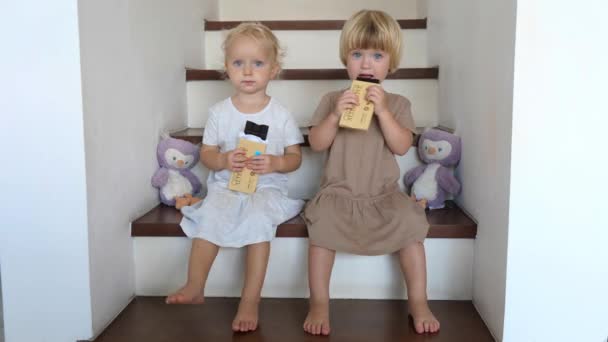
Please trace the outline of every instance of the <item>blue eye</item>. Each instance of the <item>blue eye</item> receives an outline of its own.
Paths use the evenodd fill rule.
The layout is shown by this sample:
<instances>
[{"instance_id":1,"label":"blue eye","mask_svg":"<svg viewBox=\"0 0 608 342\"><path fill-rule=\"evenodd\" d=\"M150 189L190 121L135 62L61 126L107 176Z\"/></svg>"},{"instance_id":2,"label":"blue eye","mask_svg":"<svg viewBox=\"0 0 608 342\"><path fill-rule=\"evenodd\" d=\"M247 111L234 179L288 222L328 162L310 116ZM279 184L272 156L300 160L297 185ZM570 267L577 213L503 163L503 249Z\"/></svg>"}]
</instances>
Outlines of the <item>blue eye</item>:
<instances>
[{"instance_id":1,"label":"blue eye","mask_svg":"<svg viewBox=\"0 0 608 342\"><path fill-rule=\"evenodd\" d=\"M351 56L356 59L357 59L361 57L362 56L361 52L357 51L353 52L352 51Z\"/></svg>"},{"instance_id":2,"label":"blue eye","mask_svg":"<svg viewBox=\"0 0 608 342\"><path fill-rule=\"evenodd\" d=\"M243 62L240 60L236 60L232 62L233 66L238 67L242 66Z\"/></svg>"},{"instance_id":3,"label":"blue eye","mask_svg":"<svg viewBox=\"0 0 608 342\"><path fill-rule=\"evenodd\" d=\"M264 62L262 61L255 61L255 63L254 63L256 67L260 67L264 66Z\"/></svg>"},{"instance_id":4,"label":"blue eye","mask_svg":"<svg viewBox=\"0 0 608 342\"><path fill-rule=\"evenodd\" d=\"M385 56L381 53L374 53L374 56L373 56L375 60L379 60L383 58Z\"/></svg>"}]
</instances>

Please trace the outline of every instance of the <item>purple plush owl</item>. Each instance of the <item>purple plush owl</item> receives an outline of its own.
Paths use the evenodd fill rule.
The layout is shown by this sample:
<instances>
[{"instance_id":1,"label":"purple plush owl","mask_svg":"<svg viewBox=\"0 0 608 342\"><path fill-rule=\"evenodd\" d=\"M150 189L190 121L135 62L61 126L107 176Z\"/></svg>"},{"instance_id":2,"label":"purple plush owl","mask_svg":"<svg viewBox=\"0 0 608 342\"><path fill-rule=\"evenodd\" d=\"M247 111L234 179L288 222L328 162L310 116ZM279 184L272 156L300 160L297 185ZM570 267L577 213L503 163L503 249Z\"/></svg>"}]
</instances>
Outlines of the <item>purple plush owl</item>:
<instances>
[{"instance_id":1,"label":"purple plush owl","mask_svg":"<svg viewBox=\"0 0 608 342\"><path fill-rule=\"evenodd\" d=\"M195 166L199 159L199 148L195 145L187 141L168 137L160 141L157 147L157 157L160 167L155 173L151 180L152 185L159 189L160 198L162 203L180 208L184 205L189 205L198 200L193 195L200 191L201 187L201 183L191 170Z\"/></svg>"},{"instance_id":2,"label":"purple plush owl","mask_svg":"<svg viewBox=\"0 0 608 342\"><path fill-rule=\"evenodd\" d=\"M417 167L407 172L404 177L404 182L407 187L411 186L411 194L418 201L425 201L430 209L436 209L443 208L445 199L447 194L457 195L460 191L461 185L454 176L452 170L448 167L455 167L459 162L461 155L461 138L445 131L436 129L430 129L422 134L418 143L418 152L420 159L426 164Z\"/></svg>"}]
</instances>

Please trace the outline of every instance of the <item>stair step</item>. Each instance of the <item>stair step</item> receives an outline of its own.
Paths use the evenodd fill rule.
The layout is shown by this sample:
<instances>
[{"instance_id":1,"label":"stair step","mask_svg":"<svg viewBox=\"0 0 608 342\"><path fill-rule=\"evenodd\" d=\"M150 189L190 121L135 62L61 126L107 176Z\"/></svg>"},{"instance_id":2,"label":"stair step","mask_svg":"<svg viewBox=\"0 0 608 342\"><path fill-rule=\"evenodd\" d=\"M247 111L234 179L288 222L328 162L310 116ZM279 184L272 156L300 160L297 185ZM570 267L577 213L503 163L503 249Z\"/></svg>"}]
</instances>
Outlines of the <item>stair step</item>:
<instances>
[{"instance_id":1,"label":"stair step","mask_svg":"<svg viewBox=\"0 0 608 342\"><path fill-rule=\"evenodd\" d=\"M268 94L276 99L290 111L299 127L308 127L313 114L322 96L329 92L350 87L350 80L333 80L273 80L268 87ZM413 119L416 124L423 127L434 126L439 123L438 94L438 79L412 79L398 80L390 79L384 81L382 85L386 91L405 96L411 101ZM202 80L187 82L187 99L188 127L204 127L208 117L210 107L234 94L234 89L228 80Z\"/></svg>"},{"instance_id":2,"label":"stair step","mask_svg":"<svg viewBox=\"0 0 608 342\"><path fill-rule=\"evenodd\" d=\"M477 231L477 224L460 208L452 201L447 201L445 209L429 210L426 211L430 227L427 238L449 238L474 239ZM160 204L141 217L132 222L131 232L131 236L138 237L183 237L185 235L179 224L182 218L182 213L173 207ZM287 238L304 238L308 237L306 226L303 220L299 215L278 226L277 230L276 237Z\"/></svg>"},{"instance_id":3,"label":"stair step","mask_svg":"<svg viewBox=\"0 0 608 342\"><path fill-rule=\"evenodd\" d=\"M278 76L276 80L348 80L349 78L346 69L283 69ZM438 79L438 67L430 68L403 68L399 69L394 73L388 75L386 80L405 79ZM223 80L226 78L224 72L220 70L186 68L186 81L206 81Z\"/></svg>"},{"instance_id":4,"label":"stair step","mask_svg":"<svg viewBox=\"0 0 608 342\"><path fill-rule=\"evenodd\" d=\"M260 22L272 30L341 30L346 20L263 20L258 22ZM230 30L244 21L219 21L205 20L204 29L207 31ZM401 19L397 21L402 29L427 29L427 18L422 19Z\"/></svg>"},{"instance_id":5,"label":"stair step","mask_svg":"<svg viewBox=\"0 0 608 342\"><path fill-rule=\"evenodd\" d=\"M275 34L285 52L282 65L283 69L343 69L344 65L340 61L338 48L340 43L341 30L305 30L303 26L301 30L277 30ZM428 55L428 31L423 29L401 29L403 50L399 65L402 68L425 68L434 66ZM226 31L204 31L201 37L201 43L204 49L203 59L201 65L203 69L222 69L224 65L224 54L222 45L226 35Z\"/></svg>"},{"instance_id":6,"label":"stair step","mask_svg":"<svg viewBox=\"0 0 608 342\"><path fill-rule=\"evenodd\" d=\"M171 137L184 140L194 144L198 144L202 143L202 139L204 131L204 128L187 128L182 130L177 131L171 134ZM299 145L305 147L309 147L310 145L308 138L308 128L301 128L302 133L304 138L304 142ZM416 132L414 136L414 141L412 146L416 146L421 133L425 127L417 127ZM438 126L439 129L449 130L449 129Z\"/></svg>"},{"instance_id":7,"label":"stair step","mask_svg":"<svg viewBox=\"0 0 608 342\"><path fill-rule=\"evenodd\" d=\"M292 299L262 298L259 309L259 326L256 331L247 333L232 333L231 324L238 306L238 298L207 298L204 305L164 305L164 297L143 297L137 296L125 309L94 341L99 342L166 341L288 341L292 342L309 341L418 341L491 342L495 341L471 301L429 301L429 306L442 325L440 332L432 335L417 335L413 329L413 324L407 310L407 300L371 300L331 299L331 335L327 337L316 337L308 335L301 329L308 310L308 301L304 299Z\"/></svg>"}]
</instances>

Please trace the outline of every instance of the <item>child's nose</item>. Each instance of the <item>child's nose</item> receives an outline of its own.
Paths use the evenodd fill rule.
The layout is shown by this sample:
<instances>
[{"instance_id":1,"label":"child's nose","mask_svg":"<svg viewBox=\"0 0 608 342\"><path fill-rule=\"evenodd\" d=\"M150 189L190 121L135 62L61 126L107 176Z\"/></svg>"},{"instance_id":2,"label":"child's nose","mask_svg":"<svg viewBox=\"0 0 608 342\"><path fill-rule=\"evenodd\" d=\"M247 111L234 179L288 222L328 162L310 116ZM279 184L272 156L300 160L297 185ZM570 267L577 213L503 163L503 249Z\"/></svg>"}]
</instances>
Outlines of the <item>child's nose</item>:
<instances>
[{"instance_id":1,"label":"child's nose","mask_svg":"<svg viewBox=\"0 0 608 342\"><path fill-rule=\"evenodd\" d=\"M247 75L251 74L252 70L252 69L251 65L247 64L246 64L243 69L244 74Z\"/></svg>"},{"instance_id":2,"label":"child's nose","mask_svg":"<svg viewBox=\"0 0 608 342\"><path fill-rule=\"evenodd\" d=\"M365 67L369 67L371 58L367 56L363 56L362 62L362 66Z\"/></svg>"}]
</instances>

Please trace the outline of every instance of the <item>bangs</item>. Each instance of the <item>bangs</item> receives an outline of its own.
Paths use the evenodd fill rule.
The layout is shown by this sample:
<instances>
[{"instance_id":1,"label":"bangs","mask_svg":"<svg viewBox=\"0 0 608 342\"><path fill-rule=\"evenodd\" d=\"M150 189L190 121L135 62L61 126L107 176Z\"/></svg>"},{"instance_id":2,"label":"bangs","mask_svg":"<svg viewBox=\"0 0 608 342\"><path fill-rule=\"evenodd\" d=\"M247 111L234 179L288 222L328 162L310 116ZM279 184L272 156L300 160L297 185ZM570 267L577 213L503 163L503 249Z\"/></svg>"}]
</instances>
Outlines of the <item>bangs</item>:
<instances>
[{"instance_id":1,"label":"bangs","mask_svg":"<svg viewBox=\"0 0 608 342\"><path fill-rule=\"evenodd\" d=\"M391 48L394 44L387 30L378 26L376 23L370 21L366 25L362 25L352 29L354 29L346 42L346 48L348 51L358 49L372 49L385 51L387 52L391 52Z\"/></svg>"}]
</instances>

